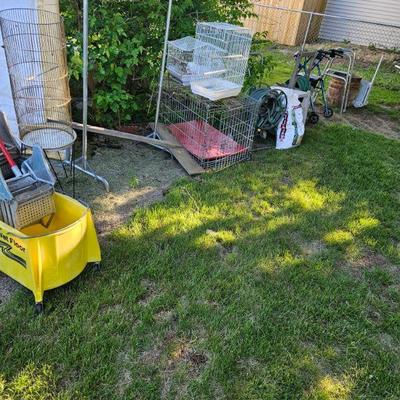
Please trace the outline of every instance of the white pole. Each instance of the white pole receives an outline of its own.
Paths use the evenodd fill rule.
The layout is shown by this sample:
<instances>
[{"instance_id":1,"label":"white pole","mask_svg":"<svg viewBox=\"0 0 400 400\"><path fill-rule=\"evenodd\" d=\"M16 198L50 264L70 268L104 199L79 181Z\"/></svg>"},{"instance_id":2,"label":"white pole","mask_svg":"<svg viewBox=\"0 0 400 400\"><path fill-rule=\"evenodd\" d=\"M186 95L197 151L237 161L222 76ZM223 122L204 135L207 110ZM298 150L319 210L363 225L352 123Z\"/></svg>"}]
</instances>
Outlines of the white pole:
<instances>
[{"instance_id":1,"label":"white pole","mask_svg":"<svg viewBox=\"0 0 400 400\"><path fill-rule=\"evenodd\" d=\"M167 15L166 26L165 32L164 43L162 59L161 69L160 73L159 86L157 101L156 108L155 123L153 136L157 136L157 131L159 119L160 107L162 92L165 68L166 61L169 36L170 27L170 23L172 11L172 4L173 0L169 0Z\"/></svg>"},{"instance_id":2,"label":"white pole","mask_svg":"<svg viewBox=\"0 0 400 400\"><path fill-rule=\"evenodd\" d=\"M314 14L312 12L309 14L309 18L305 34L302 45L301 50L301 52L304 52L307 42L309 33L310 30L313 17Z\"/></svg>"},{"instance_id":3,"label":"white pole","mask_svg":"<svg viewBox=\"0 0 400 400\"><path fill-rule=\"evenodd\" d=\"M82 53L83 68L82 72L83 76L83 96L82 137L82 155L78 159L74 161L73 167L78 170L87 175L90 176L98 181L103 183L107 192L109 191L109 183L104 177L97 175L93 169L89 166L87 158L87 128L88 106L88 43L89 9L88 0L83 0L83 55ZM77 164L82 161L82 166Z\"/></svg>"},{"instance_id":4,"label":"white pole","mask_svg":"<svg viewBox=\"0 0 400 400\"><path fill-rule=\"evenodd\" d=\"M83 126L82 135L82 163L85 170L87 169L87 127L88 105L88 0L83 0L83 115L82 122Z\"/></svg>"}]
</instances>

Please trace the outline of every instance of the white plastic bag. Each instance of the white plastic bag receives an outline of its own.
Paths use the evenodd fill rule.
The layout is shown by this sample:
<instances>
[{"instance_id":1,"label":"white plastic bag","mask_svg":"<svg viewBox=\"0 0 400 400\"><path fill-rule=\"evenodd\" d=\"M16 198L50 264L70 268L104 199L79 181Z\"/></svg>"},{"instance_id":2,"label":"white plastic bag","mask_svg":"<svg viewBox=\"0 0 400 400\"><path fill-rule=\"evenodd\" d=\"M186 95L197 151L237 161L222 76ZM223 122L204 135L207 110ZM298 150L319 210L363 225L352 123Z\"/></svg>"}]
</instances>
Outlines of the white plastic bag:
<instances>
[{"instance_id":1,"label":"white plastic bag","mask_svg":"<svg viewBox=\"0 0 400 400\"><path fill-rule=\"evenodd\" d=\"M300 145L304 135L305 127L304 115L302 105L299 99L299 91L285 88L284 90L287 96L288 104L286 112L279 124L277 130L276 145L276 149L289 149Z\"/></svg>"}]
</instances>

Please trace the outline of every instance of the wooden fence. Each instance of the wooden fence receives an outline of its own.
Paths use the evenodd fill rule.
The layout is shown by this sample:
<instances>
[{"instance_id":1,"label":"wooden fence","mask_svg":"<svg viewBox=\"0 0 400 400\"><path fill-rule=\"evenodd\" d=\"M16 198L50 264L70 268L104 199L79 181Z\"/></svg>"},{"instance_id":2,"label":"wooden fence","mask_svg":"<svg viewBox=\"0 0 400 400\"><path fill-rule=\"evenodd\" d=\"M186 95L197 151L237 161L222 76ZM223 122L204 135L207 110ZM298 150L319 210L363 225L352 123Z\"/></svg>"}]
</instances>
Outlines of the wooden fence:
<instances>
[{"instance_id":1,"label":"wooden fence","mask_svg":"<svg viewBox=\"0 0 400 400\"><path fill-rule=\"evenodd\" d=\"M308 12L324 12L326 7L327 0L289 0L282 2L282 0L260 0L253 4L261 6L253 8L258 17L245 20L244 25L252 29L256 32L268 32L268 38L273 41L285 45L296 46L301 44L304 40L307 31L315 32L319 31L320 19L316 19L312 20ZM310 22L311 24L309 31L307 28ZM262 7L263 4L271 7ZM278 8L284 6L284 10Z\"/></svg>"}]
</instances>

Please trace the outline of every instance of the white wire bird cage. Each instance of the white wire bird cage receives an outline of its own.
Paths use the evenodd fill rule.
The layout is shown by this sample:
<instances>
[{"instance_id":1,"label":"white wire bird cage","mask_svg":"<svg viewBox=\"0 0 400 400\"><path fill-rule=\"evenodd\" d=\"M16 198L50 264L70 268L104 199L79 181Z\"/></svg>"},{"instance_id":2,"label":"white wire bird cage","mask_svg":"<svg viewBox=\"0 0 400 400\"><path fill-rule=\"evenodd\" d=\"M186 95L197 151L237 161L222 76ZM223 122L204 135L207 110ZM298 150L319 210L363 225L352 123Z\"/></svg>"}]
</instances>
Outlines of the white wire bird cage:
<instances>
[{"instance_id":1,"label":"white wire bird cage","mask_svg":"<svg viewBox=\"0 0 400 400\"><path fill-rule=\"evenodd\" d=\"M193 57L194 49L198 46L202 44L195 39L195 38L188 36L177 40L171 41L168 42L167 69L171 74L173 76L185 85L189 85L192 77L192 73L191 66L193 61Z\"/></svg>"},{"instance_id":2,"label":"white wire bird cage","mask_svg":"<svg viewBox=\"0 0 400 400\"><path fill-rule=\"evenodd\" d=\"M24 146L31 148L37 143L45 150L60 150L71 146L76 138L76 134L72 128L71 103L66 55L66 44L62 17L58 14L42 10L21 8L4 10L0 12L0 23L15 109L20 133L20 140Z\"/></svg>"},{"instance_id":3,"label":"white wire bird cage","mask_svg":"<svg viewBox=\"0 0 400 400\"><path fill-rule=\"evenodd\" d=\"M249 159L255 132L255 125L258 113L258 103L247 96L226 99L214 102L202 97L193 94L190 89L168 79L163 88L161 106L160 120L176 138L180 143L199 163L202 167L217 170L225 168L242 161Z\"/></svg>"},{"instance_id":4,"label":"white wire bird cage","mask_svg":"<svg viewBox=\"0 0 400 400\"><path fill-rule=\"evenodd\" d=\"M238 95L243 87L252 40L252 32L250 29L226 23L210 22L199 22L196 27L196 40L206 44L206 46L199 46L194 49L193 62L197 69L195 72L196 78L191 80L191 88L194 93L202 96L214 101L224 98Z\"/></svg>"},{"instance_id":5,"label":"white wire bird cage","mask_svg":"<svg viewBox=\"0 0 400 400\"><path fill-rule=\"evenodd\" d=\"M219 73L225 69L223 59L225 52L220 48L200 41L192 37L184 37L184 38L168 42L167 70L177 79L183 84L187 86L194 80L204 79ZM200 49L201 47L202 51L197 51L197 58L194 63L194 51Z\"/></svg>"}]
</instances>

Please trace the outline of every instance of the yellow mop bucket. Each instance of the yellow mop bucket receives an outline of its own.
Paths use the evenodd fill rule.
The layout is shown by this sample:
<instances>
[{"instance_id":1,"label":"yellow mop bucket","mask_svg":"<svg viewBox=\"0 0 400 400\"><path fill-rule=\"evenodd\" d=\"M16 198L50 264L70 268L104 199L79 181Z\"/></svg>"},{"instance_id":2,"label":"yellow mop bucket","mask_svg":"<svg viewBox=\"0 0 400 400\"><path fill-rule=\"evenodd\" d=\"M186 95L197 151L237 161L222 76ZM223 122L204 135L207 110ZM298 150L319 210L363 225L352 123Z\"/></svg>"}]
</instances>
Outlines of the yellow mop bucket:
<instances>
[{"instance_id":1,"label":"yellow mop bucket","mask_svg":"<svg viewBox=\"0 0 400 400\"><path fill-rule=\"evenodd\" d=\"M36 311L41 312L44 291L58 287L72 280L82 272L88 263L99 263L101 259L100 249L90 209L70 197L55 192L54 197L56 211L47 227L37 224L18 230L0 221L0 270L33 292L36 304Z\"/></svg>"}]
</instances>

